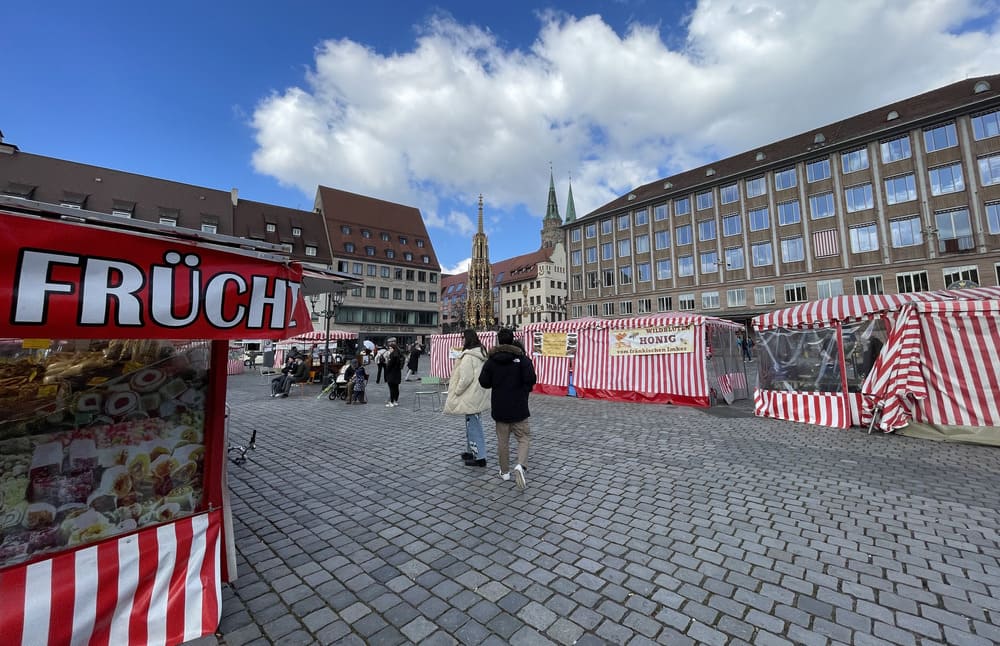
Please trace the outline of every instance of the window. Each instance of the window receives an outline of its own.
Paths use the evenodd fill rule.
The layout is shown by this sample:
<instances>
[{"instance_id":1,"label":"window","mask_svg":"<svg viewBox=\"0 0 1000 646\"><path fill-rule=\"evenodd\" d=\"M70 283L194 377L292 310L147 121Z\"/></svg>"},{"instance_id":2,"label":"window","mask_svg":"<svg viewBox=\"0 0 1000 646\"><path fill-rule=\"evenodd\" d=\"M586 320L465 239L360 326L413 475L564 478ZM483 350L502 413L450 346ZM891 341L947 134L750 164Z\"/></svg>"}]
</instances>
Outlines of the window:
<instances>
[{"instance_id":1,"label":"window","mask_svg":"<svg viewBox=\"0 0 1000 646\"><path fill-rule=\"evenodd\" d=\"M388 241L390 240L390 236L387 232L382 232L380 235L380 239L383 241ZM349 227L348 230L349 232Z\"/></svg>"},{"instance_id":2,"label":"window","mask_svg":"<svg viewBox=\"0 0 1000 646\"><path fill-rule=\"evenodd\" d=\"M739 192L738 183L734 183L730 185L720 188L720 204L728 204L736 202L739 200Z\"/></svg>"},{"instance_id":3,"label":"window","mask_svg":"<svg viewBox=\"0 0 1000 646\"><path fill-rule=\"evenodd\" d=\"M370 239L372 236L371 231L367 229L362 229L361 231L362 237L366 239Z\"/></svg>"},{"instance_id":4,"label":"window","mask_svg":"<svg viewBox=\"0 0 1000 646\"><path fill-rule=\"evenodd\" d=\"M595 317L598 313L598 304L587 304L587 316Z\"/></svg>"},{"instance_id":5,"label":"window","mask_svg":"<svg viewBox=\"0 0 1000 646\"><path fill-rule=\"evenodd\" d=\"M591 263L597 262L597 246L588 246L586 249L586 262ZM578 251L573 252L578 254Z\"/></svg>"},{"instance_id":6,"label":"window","mask_svg":"<svg viewBox=\"0 0 1000 646\"><path fill-rule=\"evenodd\" d=\"M317 247L309 245L308 244L305 248L305 255L308 256L316 256L317 254Z\"/></svg>"},{"instance_id":7,"label":"window","mask_svg":"<svg viewBox=\"0 0 1000 646\"><path fill-rule=\"evenodd\" d=\"M795 237L781 239L781 247L782 259L783 263L800 262L804 260L804 242L800 235Z\"/></svg>"},{"instance_id":8,"label":"window","mask_svg":"<svg viewBox=\"0 0 1000 646\"><path fill-rule=\"evenodd\" d=\"M835 256L839 254L839 237L836 229L827 229L813 232L813 241L816 258Z\"/></svg>"},{"instance_id":9,"label":"window","mask_svg":"<svg viewBox=\"0 0 1000 646\"><path fill-rule=\"evenodd\" d=\"M649 234L644 234L635 237L635 250L636 254L648 253L650 249L649 242Z\"/></svg>"},{"instance_id":10,"label":"window","mask_svg":"<svg viewBox=\"0 0 1000 646\"><path fill-rule=\"evenodd\" d=\"M815 220L833 216L835 213L834 201L832 192L814 195L809 197L810 211L811 219Z\"/></svg>"},{"instance_id":11,"label":"window","mask_svg":"<svg viewBox=\"0 0 1000 646\"><path fill-rule=\"evenodd\" d=\"M1000 183L1000 154L996 154L986 157L978 158L978 164L981 184L985 186Z\"/></svg>"},{"instance_id":12,"label":"window","mask_svg":"<svg viewBox=\"0 0 1000 646\"><path fill-rule=\"evenodd\" d=\"M633 312L632 301L619 301L619 313L622 315L631 315Z\"/></svg>"},{"instance_id":13,"label":"window","mask_svg":"<svg viewBox=\"0 0 1000 646\"><path fill-rule=\"evenodd\" d=\"M596 237L596 224L590 224L586 226L585 231L586 238L590 239Z\"/></svg>"},{"instance_id":14,"label":"window","mask_svg":"<svg viewBox=\"0 0 1000 646\"><path fill-rule=\"evenodd\" d=\"M341 225L341 230L342 234L346 235L350 235L351 234L351 230L350 226L345 225Z\"/></svg>"},{"instance_id":15,"label":"window","mask_svg":"<svg viewBox=\"0 0 1000 646\"><path fill-rule=\"evenodd\" d=\"M365 291L365 298L376 298L377 294L377 288L374 286L366 286Z\"/></svg>"},{"instance_id":16,"label":"window","mask_svg":"<svg viewBox=\"0 0 1000 646\"><path fill-rule=\"evenodd\" d=\"M684 225L676 228L675 237L677 245L686 245L692 243L692 225Z\"/></svg>"},{"instance_id":17,"label":"window","mask_svg":"<svg viewBox=\"0 0 1000 646\"><path fill-rule=\"evenodd\" d=\"M432 272L430 273L429 274L429 282L433 284L437 282L437 274L433 272Z\"/></svg>"},{"instance_id":18,"label":"window","mask_svg":"<svg viewBox=\"0 0 1000 646\"><path fill-rule=\"evenodd\" d=\"M668 280L672 278L672 267L670 259L657 260L656 267L657 274L656 276L657 280Z\"/></svg>"},{"instance_id":19,"label":"window","mask_svg":"<svg viewBox=\"0 0 1000 646\"><path fill-rule=\"evenodd\" d=\"M855 292L856 295L880 295L884 294L882 275L870 275L868 276L862 276L854 278Z\"/></svg>"},{"instance_id":20,"label":"window","mask_svg":"<svg viewBox=\"0 0 1000 646\"><path fill-rule=\"evenodd\" d=\"M807 182L811 183L822 180L827 179L831 177L831 169L829 159L816 160L818 161L811 162L806 165L807 175Z\"/></svg>"},{"instance_id":21,"label":"window","mask_svg":"<svg viewBox=\"0 0 1000 646\"><path fill-rule=\"evenodd\" d=\"M291 230L292 236L297 237L301 237L302 233L302 229L299 227L292 227Z\"/></svg>"},{"instance_id":22,"label":"window","mask_svg":"<svg viewBox=\"0 0 1000 646\"><path fill-rule=\"evenodd\" d=\"M931 184L931 194L935 196L962 191L965 189L961 166L960 162L948 165L930 169L929 172Z\"/></svg>"},{"instance_id":23,"label":"window","mask_svg":"<svg viewBox=\"0 0 1000 646\"><path fill-rule=\"evenodd\" d=\"M950 123L931 129L924 130L925 150L929 152L957 146L956 128L954 123Z\"/></svg>"},{"instance_id":24,"label":"window","mask_svg":"<svg viewBox=\"0 0 1000 646\"><path fill-rule=\"evenodd\" d=\"M371 277L375 277L377 274L377 265L372 264L368 264L367 267L367 275Z\"/></svg>"},{"instance_id":25,"label":"window","mask_svg":"<svg viewBox=\"0 0 1000 646\"><path fill-rule=\"evenodd\" d=\"M571 277L572 281L572 289L575 291L582 291L583 287L582 275L574 275Z\"/></svg>"},{"instance_id":26,"label":"window","mask_svg":"<svg viewBox=\"0 0 1000 646\"><path fill-rule=\"evenodd\" d=\"M418 271L417 274L417 278L418 282L427 282L427 272L423 271ZM502 272L501 275L502 277Z\"/></svg>"},{"instance_id":27,"label":"window","mask_svg":"<svg viewBox=\"0 0 1000 646\"><path fill-rule=\"evenodd\" d=\"M614 256L614 246L612 242L601 243L601 256L602 260L612 260Z\"/></svg>"},{"instance_id":28,"label":"window","mask_svg":"<svg viewBox=\"0 0 1000 646\"><path fill-rule=\"evenodd\" d=\"M651 266L649 262L643 262L636 265L637 276L638 282L651 282Z\"/></svg>"},{"instance_id":29,"label":"window","mask_svg":"<svg viewBox=\"0 0 1000 646\"><path fill-rule=\"evenodd\" d=\"M354 243L349 242L344 244L344 248L346 252L351 253L355 252L355 247Z\"/></svg>"},{"instance_id":30,"label":"window","mask_svg":"<svg viewBox=\"0 0 1000 646\"><path fill-rule=\"evenodd\" d=\"M394 279L397 280L403 280L403 269L401 268L395 268L394 271Z\"/></svg>"},{"instance_id":31,"label":"window","mask_svg":"<svg viewBox=\"0 0 1000 646\"><path fill-rule=\"evenodd\" d=\"M973 265L960 267L944 268L943 273L945 289L953 284L960 281L969 281L979 286L978 266Z\"/></svg>"},{"instance_id":32,"label":"window","mask_svg":"<svg viewBox=\"0 0 1000 646\"><path fill-rule=\"evenodd\" d=\"M292 248L292 244L288 243L281 243L280 245L283 252L287 254L291 254L293 249ZM355 291L359 291L361 290L357 290Z\"/></svg>"},{"instance_id":33,"label":"window","mask_svg":"<svg viewBox=\"0 0 1000 646\"><path fill-rule=\"evenodd\" d=\"M804 302L807 300L807 293L805 283L789 283L784 285L785 304Z\"/></svg>"},{"instance_id":34,"label":"window","mask_svg":"<svg viewBox=\"0 0 1000 646\"><path fill-rule=\"evenodd\" d=\"M741 307L746 306L746 290L743 288L727 289L727 307Z\"/></svg>"},{"instance_id":35,"label":"window","mask_svg":"<svg viewBox=\"0 0 1000 646\"><path fill-rule=\"evenodd\" d=\"M632 266L627 265L619 267L619 285L627 285L632 283Z\"/></svg>"},{"instance_id":36,"label":"window","mask_svg":"<svg viewBox=\"0 0 1000 646\"><path fill-rule=\"evenodd\" d=\"M668 296L661 296L657 298L657 312L664 312L672 310L672 298Z\"/></svg>"},{"instance_id":37,"label":"window","mask_svg":"<svg viewBox=\"0 0 1000 646\"><path fill-rule=\"evenodd\" d=\"M769 227L769 215L767 206L756 209L751 209L748 213L749 227L750 231L756 231L766 229Z\"/></svg>"},{"instance_id":38,"label":"window","mask_svg":"<svg viewBox=\"0 0 1000 646\"><path fill-rule=\"evenodd\" d=\"M636 226L642 226L648 224L648 212L646 209L643 209L635 211L634 216L634 221Z\"/></svg>"},{"instance_id":39,"label":"window","mask_svg":"<svg viewBox=\"0 0 1000 646\"><path fill-rule=\"evenodd\" d=\"M911 158L911 153L910 144L908 135L898 138L880 143L882 163L885 164L904 159Z\"/></svg>"},{"instance_id":40,"label":"window","mask_svg":"<svg viewBox=\"0 0 1000 646\"><path fill-rule=\"evenodd\" d=\"M412 252L404 252L404 260L408 261L412 261L413 260L413 256Z\"/></svg>"},{"instance_id":41,"label":"window","mask_svg":"<svg viewBox=\"0 0 1000 646\"><path fill-rule=\"evenodd\" d=\"M421 262L424 264L430 264L430 257L427 255L422 255L421 258Z\"/></svg>"},{"instance_id":42,"label":"window","mask_svg":"<svg viewBox=\"0 0 1000 646\"><path fill-rule=\"evenodd\" d=\"M1000 110L973 117L972 122L973 125L974 139L979 140L1000 135Z\"/></svg>"},{"instance_id":43,"label":"window","mask_svg":"<svg viewBox=\"0 0 1000 646\"><path fill-rule=\"evenodd\" d=\"M776 190L783 190L795 187L797 184L797 177L795 167L785 169L774 172L774 182Z\"/></svg>"},{"instance_id":44,"label":"window","mask_svg":"<svg viewBox=\"0 0 1000 646\"><path fill-rule=\"evenodd\" d=\"M835 279L821 280L817 281L817 299L828 298L843 295L843 284L842 279Z\"/></svg>"},{"instance_id":45,"label":"window","mask_svg":"<svg viewBox=\"0 0 1000 646\"><path fill-rule=\"evenodd\" d=\"M690 213L690 199L686 197L685 198L681 198L674 201L674 212L675 216L685 215Z\"/></svg>"},{"instance_id":46,"label":"window","mask_svg":"<svg viewBox=\"0 0 1000 646\"><path fill-rule=\"evenodd\" d=\"M775 291L773 286L758 286L754 288L754 299L755 305L773 305L776 303L775 296Z\"/></svg>"},{"instance_id":47,"label":"window","mask_svg":"<svg viewBox=\"0 0 1000 646\"><path fill-rule=\"evenodd\" d=\"M748 198L750 198L762 195L766 192L766 185L764 176L746 180L746 194Z\"/></svg>"},{"instance_id":48,"label":"window","mask_svg":"<svg viewBox=\"0 0 1000 646\"><path fill-rule=\"evenodd\" d=\"M202 223L201 228L202 232L210 233L214 234L217 233L217 225L210 223Z\"/></svg>"},{"instance_id":49,"label":"window","mask_svg":"<svg viewBox=\"0 0 1000 646\"><path fill-rule=\"evenodd\" d=\"M667 204L662 204L654 207L654 221L659 221L666 220L668 216L668 209Z\"/></svg>"},{"instance_id":50,"label":"window","mask_svg":"<svg viewBox=\"0 0 1000 646\"><path fill-rule=\"evenodd\" d=\"M626 257L631 255L631 241L628 239L618 240L618 257Z\"/></svg>"},{"instance_id":51,"label":"window","mask_svg":"<svg viewBox=\"0 0 1000 646\"><path fill-rule=\"evenodd\" d=\"M613 221L610 219L606 219L601 222L601 231L602 235L609 235L613 233Z\"/></svg>"},{"instance_id":52,"label":"window","mask_svg":"<svg viewBox=\"0 0 1000 646\"><path fill-rule=\"evenodd\" d=\"M582 266L582 254L580 250L575 250L571 252L571 266ZM588 251L592 248L588 248Z\"/></svg>"},{"instance_id":53,"label":"window","mask_svg":"<svg viewBox=\"0 0 1000 646\"><path fill-rule=\"evenodd\" d=\"M571 242L577 243L581 241L582 237L582 232L580 228L574 228L571 232Z\"/></svg>"},{"instance_id":54,"label":"window","mask_svg":"<svg viewBox=\"0 0 1000 646\"><path fill-rule=\"evenodd\" d=\"M1000 234L1000 203L990 203L985 206L989 234Z\"/></svg>"},{"instance_id":55,"label":"window","mask_svg":"<svg viewBox=\"0 0 1000 646\"><path fill-rule=\"evenodd\" d=\"M417 239L416 242L416 246L419 248L423 248L425 245L424 241L421 239Z\"/></svg>"},{"instance_id":56,"label":"window","mask_svg":"<svg viewBox=\"0 0 1000 646\"><path fill-rule=\"evenodd\" d=\"M408 240L407 238L403 236L399 236L398 240L400 245L406 245L408 244Z\"/></svg>"},{"instance_id":57,"label":"window","mask_svg":"<svg viewBox=\"0 0 1000 646\"><path fill-rule=\"evenodd\" d=\"M709 274L718 272L718 253L715 251L700 253L700 265L702 274Z\"/></svg>"},{"instance_id":58,"label":"window","mask_svg":"<svg viewBox=\"0 0 1000 646\"><path fill-rule=\"evenodd\" d=\"M114 208L111 214L118 217L128 218L132 218L132 211L130 210L122 209L118 208Z\"/></svg>"},{"instance_id":59,"label":"window","mask_svg":"<svg viewBox=\"0 0 1000 646\"><path fill-rule=\"evenodd\" d=\"M159 219L159 224L169 226L177 226L177 220L174 218L161 216Z\"/></svg>"},{"instance_id":60,"label":"window","mask_svg":"<svg viewBox=\"0 0 1000 646\"><path fill-rule=\"evenodd\" d=\"M799 201L789 201L777 204L777 213L779 225L787 225L799 223L801 218Z\"/></svg>"},{"instance_id":61,"label":"window","mask_svg":"<svg viewBox=\"0 0 1000 646\"><path fill-rule=\"evenodd\" d=\"M703 220L698 223L699 233L699 241L707 241L714 240L716 236L716 224L715 220Z\"/></svg>"},{"instance_id":62,"label":"window","mask_svg":"<svg viewBox=\"0 0 1000 646\"><path fill-rule=\"evenodd\" d=\"M400 288L395 288L391 291L393 291L393 299L396 300L402 300L402 289Z\"/></svg>"},{"instance_id":63,"label":"window","mask_svg":"<svg viewBox=\"0 0 1000 646\"><path fill-rule=\"evenodd\" d=\"M916 200L915 177L912 173L904 175L888 178L885 180L886 200L889 205Z\"/></svg>"},{"instance_id":64,"label":"window","mask_svg":"<svg viewBox=\"0 0 1000 646\"><path fill-rule=\"evenodd\" d=\"M406 289L405 292L405 300L408 301L413 301L414 299L414 295L415 293L413 289Z\"/></svg>"},{"instance_id":65,"label":"window","mask_svg":"<svg viewBox=\"0 0 1000 646\"><path fill-rule=\"evenodd\" d=\"M375 247L371 246L366 246L365 249L365 254L368 256L374 256L376 252Z\"/></svg>"},{"instance_id":66,"label":"window","mask_svg":"<svg viewBox=\"0 0 1000 646\"><path fill-rule=\"evenodd\" d=\"M649 298L642 299L638 299L638 314L647 314L652 312L652 300Z\"/></svg>"},{"instance_id":67,"label":"window","mask_svg":"<svg viewBox=\"0 0 1000 646\"><path fill-rule=\"evenodd\" d=\"M630 217L626 214L618 217L618 230L623 231L628 230L630 226Z\"/></svg>"},{"instance_id":68,"label":"window","mask_svg":"<svg viewBox=\"0 0 1000 646\"><path fill-rule=\"evenodd\" d=\"M729 236L740 235L742 232L741 218L739 214L731 214L722 217L722 227L724 236Z\"/></svg>"},{"instance_id":69,"label":"window","mask_svg":"<svg viewBox=\"0 0 1000 646\"><path fill-rule=\"evenodd\" d=\"M678 276L685 277L693 276L694 272L693 256L689 255L678 257Z\"/></svg>"},{"instance_id":70,"label":"window","mask_svg":"<svg viewBox=\"0 0 1000 646\"><path fill-rule=\"evenodd\" d=\"M654 235L655 248L658 250L662 249L666 249L670 247L670 233L667 229L666 231L657 231Z\"/></svg>"},{"instance_id":71,"label":"window","mask_svg":"<svg viewBox=\"0 0 1000 646\"><path fill-rule=\"evenodd\" d=\"M608 287L614 286L614 269L606 269L602 271L603 277L603 286Z\"/></svg>"},{"instance_id":72,"label":"window","mask_svg":"<svg viewBox=\"0 0 1000 646\"><path fill-rule=\"evenodd\" d=\"M863 148L857 150L841 153L842 169L845 174L869 168L867 149Z\"/></svg>"},{"instance_id":73,"label":"window","mask_svg":"<svg viewBox=\"0 0 1000 646\"><path fill-rule=\"evenodd\" d=\"M703 210L713 208L713 194L711 191L707 191L697 194L696 198L697 210Z\"/></svg>"},{"instance_id":74,"label":"window","mask_svg":"<svg viewBox=\"0 0 1000 646\"><path fill-rule=\"evenodd\" d=\"M875 223L870 223L860 226L852 226L849 230L851 249L853 253L863 253L877 251L879 247L877 228Z\"/></svg>"},{"instance_id":75,"label":"window","mask_svg":"<svg viewBox=\"0 0 1000 646\"><path fill-rule=\"evenodd\" d=\"M385 254L387 259L393 259L395 258L395 254L394 250L388 249L385 252Z\"/></svg>"},{"instance_id":76,"label":"window","mask_svg":"<svg viewBox=\"0 0 1000 646\"><path fill-rule=\"evenodd\" d=\"M680 311L693 311L695 308L695 299L693 294L682 294L678 296L679 306Z\"/></svg>"},{"instance_id":77,"label":"window","mask_svg":"<svg viewBox=\"0 0 1000 646\"><path fill-rule=\"evenodd\" d=\"M380 270L381 277L384 278L390 278L391 276L391 268L387 266L382 266Z\"/></svg>"},{"instance_id":78,"label":"window","mask_svg":"<svg viewBox=\"0 0 1000 646\"><path fill-rule=\"evenodd\" d=\"M379 297L383 299L388 299L390 296L390 288L386 287L380 287L379 290Z\"/></svg>"},{"instance_id":79,"label":"window","mask_svg":"<svg viewBox=\"0 0 1000 646\"><path fill-rule=\"evenodd\" d=\"M603 311L605 316L614 316L614 302L605 302L603 305Z\"/></svg>"},{"instance_id":80,"label":"window","mask_svg":"<svg viewBox=\"0 0 1000 646\"><path fill-rule=\"evenodd\" d=\"M897 293L908 293L929 291L927 271L917 271L915 272L896 273L897 287Z\"/></svg>"},{"instance_id":81,"label":"window","mask_svg":"<svg viewBox=\"0 0 1000 646\"><path fill-rule=\"evenodd\" d=\"M729 271L739 270L744 268L744 252L742 247L731 247L725 249L724 253L726 269Z\"/></svg>"},{"instance_id":82,"label":"window","mask_svg":"<svg viewBox=\"0 0 1000 646\"><path fill-rule=\"evenodd\" d=\"M757 267L762 266L768 266L773 264L773 255L771 242L762 242L760 243L756 243L751 246L753 263L753 266Z\"/></svg>"},{"instance_id":83,"label":"window","mask_svg":"<svg viewBox=\"0 0 1000 646\"><path fill-rule=\"evenodd\" d=\"M719 292L715 291L711 292L706 292L702 294L702 309L717 309L720 307Z\"/></svg>"},{"instance_id":84,"label":"window","mask_svg":"<svg viewBox=\"0 0 1000 646\"><path fill-rule=\"evenodd\" d=\"M592 271L587 273L588 288L595 289L599 287L598 272Z\"/></svg>"},{"instance_id":85,"label":"window","mask_svg":"<svg viewBox=\"0 0 1000 646\"><path fill-rule=\"evenodd\" d=\"M974 248L974 242L968 209L963 208L935 213L935 218L941 252L970 250Z\"/></svg>"},{"instance_id":86,"label":"window","mask_svg":"<svg viewBox=\"0 0 1000 646\"><path fill-rule=\"evenodd\" d=\"M872 185L869 183L849 187L845 189L846 210L849 213L873 208L873 200Z\"/></svg>"},{"instance_id":87,"label":"window","mask_svg":"<svg viewBox=\"0 0 1000 646\"><path fill-rule=\"evenodd\" d=\"M917 216L910 216L912 217L903 218L890 221L890 228L892 244L892 248L898 248L923 244L921 219Z\"/></svg>"},{"instance_id":88,"label":"window","mask_svg":"<svg viewBox=\"0 0 1000 646\"><path fill-rule=\"evenodd\" d=\"M266 223L265 225L265 229L267 233L272 233L276 232L277 228L275 223Z\"/></svg>"}]
</instances>

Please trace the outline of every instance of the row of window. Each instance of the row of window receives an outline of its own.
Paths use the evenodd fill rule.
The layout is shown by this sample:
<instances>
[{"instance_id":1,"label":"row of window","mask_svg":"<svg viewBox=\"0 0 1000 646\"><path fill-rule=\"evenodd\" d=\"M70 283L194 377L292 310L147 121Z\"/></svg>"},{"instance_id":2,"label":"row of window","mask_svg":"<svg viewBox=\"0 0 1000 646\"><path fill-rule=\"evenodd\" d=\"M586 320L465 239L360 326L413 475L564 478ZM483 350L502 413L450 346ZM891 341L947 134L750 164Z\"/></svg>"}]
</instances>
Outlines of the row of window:
<instances>
[{"instance_id":1,"label":"row of window","mask_svg":"<svg viewBox=\"0 0 1000 646\"><path fill-rule=\"evenodd\" d=\"M337 309L335 324L369 324L418 326L435 326L439 324L439 314L436 310L386 309L380 309L345 306Z\"/></svg>"},{"instance_id":2,"label":"row of window","mask_svg":"<svg viewBox=\"0 0 1000 646\"><path fill-rule=\"evenodd\" d=\"M572 317L591 316L609 316L652 313L653 297L646 297L633 300L611 301L572 306ZM929 291L928 271L923 270L895 274L897 293ZM882 274L854 277L854 295L880 295L885 293ZM960 281L971 281L979 285L979 268L973 265L943 269L943 280L946 287ZM803 303L809 300L807 285L804 281L783 284L784 305ZM817 280L815 299L839 296L845 294L843 279ZM774 285L753 286L753 305L758 306L772 306L777 304ZM733 288L725 290L726 306L730 308L739 308L748 306L748 288ZM702 310L721 309L720 291L707 291L700 294ZM678 311L692 311L696 309L696 294L691 293L677 295ZM674 310L674 296L658 296L656 312L665 312ZM1000 285L1000 262L995 267L997 285ZM633 302L637 308L633 312Z\"/></svg>"},{"instance_id":3,"label":"row of window","mask_svg":"<svg viewBox=\"0 0 1000 646\"><path fill-rule=\"evenodd\" d=\"M422 302L437 302L437 292L431 291L397 288L381 287L368 285L364 289L365 297L371 299L378 298L383 299L400 300ZM362 293L362 287L352 289L352 296L360 297Z\"/></svg>"},{"instance_id":4,"label":"row of window","mask_svg":"<svg viewBox=\"0 0 1000 646\"><path fill-rule=\"evenodd\" d=\"M344 251L352 254L356 252L356 247L354 243L347 241L344 245ZM365 246L364 250L365 256L374 257L377 252L375 246ZM385 249L384 254L387 259L396 259L396 251L392 249ZM414 261L414 253L407 251L402 254L403 261ZM421 262L425 264L430 264L430 256L425 254L421 256Z\"/></svg>"},{"instance_id":5,"label":"row of window","mask_svg":"<svg viewBox=\"0 0 1000 646\"><path fill-rule=\"evenodd\" d=\"M436 285L438 278L438 273L384 265L369 264L340 260L337 264L337 271L341 273L349 273L359 276L366 275L371 278L380 277L384 279L403 280L410 282L428 282Z\"/></svg>"},{"instance_id":6,"label":"row of window","mask_svg":"<svg viewBox=\"0 0 1000 646\"><path fill-rule=\"evenodd\" d=\"M363 239L372 239L373 235L371 230L364 228L360 230ZM351 235L352 231L352 227L349 225L341 225L340 229L342 234L347 235ZM385 242L391 241L391 235L386 232L380 232L380 239ZM409 239L405 236L398 236L398 241L400 245L408 246ZM425 240L418 238L414 240L417 248L425 248Z\"/></svg>"}]
</instances>

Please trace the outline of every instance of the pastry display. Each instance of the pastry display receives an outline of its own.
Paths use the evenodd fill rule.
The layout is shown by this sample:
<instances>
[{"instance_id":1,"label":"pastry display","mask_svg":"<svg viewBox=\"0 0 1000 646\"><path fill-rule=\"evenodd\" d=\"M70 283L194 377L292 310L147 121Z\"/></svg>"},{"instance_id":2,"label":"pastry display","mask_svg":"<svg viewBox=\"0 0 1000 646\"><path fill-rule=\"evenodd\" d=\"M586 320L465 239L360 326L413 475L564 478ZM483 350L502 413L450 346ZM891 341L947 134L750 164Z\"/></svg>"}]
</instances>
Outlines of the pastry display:
<instances>
[{"instance_id":1,"label":"pastry display","mask_svg":"<svg viewBox=\"0 0 1000 646\"><path fill-rule=\"evenodd\" d=\"M204 412L207 379L206 345L188 344L179 352L171 342L116 340L105 342L65 342L43 352L25 352L31 356L0 357L0 567L30 559L38 555L80 545L174 519L197 510L202 497L204 466Z\"/></svg>"}]
</instances>

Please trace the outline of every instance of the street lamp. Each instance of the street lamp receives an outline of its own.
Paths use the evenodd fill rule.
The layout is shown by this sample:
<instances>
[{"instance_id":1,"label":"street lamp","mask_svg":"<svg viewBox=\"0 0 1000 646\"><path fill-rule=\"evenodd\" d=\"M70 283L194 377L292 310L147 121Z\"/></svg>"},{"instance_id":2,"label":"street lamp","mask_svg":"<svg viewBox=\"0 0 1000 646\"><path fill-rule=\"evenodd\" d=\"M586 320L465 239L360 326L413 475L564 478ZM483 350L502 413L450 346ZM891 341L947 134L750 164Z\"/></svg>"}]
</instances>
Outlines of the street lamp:
<instances>
[{"instance_id":1,"label":"street lamp","mask_svg":"<svg viewBox=\"0 0 1000 646\"><path fill-rule=\"evenodd\" d=\"M318 294L314 294L310 296L310 301L313 307L314 313L325 319L325 355L323 363L323 372L321 384L325 387L329 372L329 366L331 358L329 347L330 343L330 331L331 319L335 318L337 309L343 304L345 296L345 291L341 290L342 291L326 292L326 305L324 310L320 311L315 310L318 304L319 298Z\"/></svg>"}]
</instances>

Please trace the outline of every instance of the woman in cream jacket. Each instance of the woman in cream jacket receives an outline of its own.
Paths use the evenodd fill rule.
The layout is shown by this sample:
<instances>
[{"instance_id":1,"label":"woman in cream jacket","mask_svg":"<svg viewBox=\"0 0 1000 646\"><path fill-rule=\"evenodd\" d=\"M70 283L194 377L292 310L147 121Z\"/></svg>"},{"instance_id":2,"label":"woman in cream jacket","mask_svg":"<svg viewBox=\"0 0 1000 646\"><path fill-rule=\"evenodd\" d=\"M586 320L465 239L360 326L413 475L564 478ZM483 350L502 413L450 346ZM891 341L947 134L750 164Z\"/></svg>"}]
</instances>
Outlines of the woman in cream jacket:
<instances>
[{"instance_id":1,"label":"woman in cream jacket","mask_svg":"<svg viewBox=\"0 0 1000 646\"><path fill-rule=\"evenodd\" d=\"M486 467L486 444L480 414L490 408L490 392L479 384L479 375L486 360L487 354L474 330L466 329L463 333L464 337L463 350L454 365L449 384L448 396L443 409L444 414L465 414L467 446L467 451L460 454L467 466Z\"/></svg>"}]
</instances>

